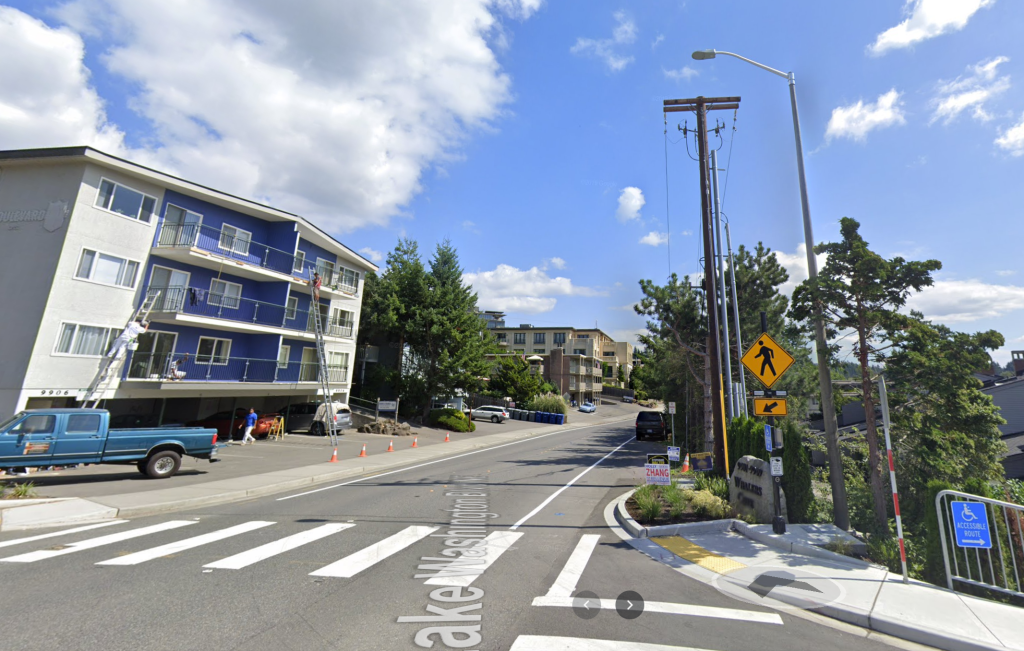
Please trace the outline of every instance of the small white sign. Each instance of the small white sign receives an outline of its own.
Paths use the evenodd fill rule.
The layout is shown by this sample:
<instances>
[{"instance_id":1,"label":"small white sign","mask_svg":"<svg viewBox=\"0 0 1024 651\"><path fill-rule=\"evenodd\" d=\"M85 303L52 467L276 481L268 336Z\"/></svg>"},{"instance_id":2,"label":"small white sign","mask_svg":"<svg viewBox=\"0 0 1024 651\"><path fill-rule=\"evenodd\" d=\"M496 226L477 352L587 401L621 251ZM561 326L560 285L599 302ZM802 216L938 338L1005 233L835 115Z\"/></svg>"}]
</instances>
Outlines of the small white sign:
<instances>
[{"instance_id":1,"label":"small white sign","mask_svg":"<svg viewBox=\"0 0 1024 651\"><path fill-rule=\"evenodd\" d=\"M397 411L398 406L397 401L384 401L382 400L377 402L377 410L381 412L392 412Z\"/></svg>"},{"instance_id":2,"label":"small white sign","mask_svg":"<svg viewBox=\"0 0 1024 651\"><path fill-rule=\"evenodd\" d=\"M783 461L781 457L770 457L770 472L771 476L775 477L779 477L783 476Z\"/></svg>"},{"instance_id":3,"label":"small white sign","mask_svg":"<svg viewBox=\"0 0 1024 651\"><path fill-rule=\"evenodd\" d=\"M670 474L670 468L668 464L645 464L646 484L666 485L667 486L671 485Z\"/></svg>"},{"instance_id":4,"label":"small white sign","mask_svg":"<svg viewBox=\"0 0 1024 651\"><path fill-rule=\"evenodd\" d=\"M668 446L668 455L670 461L680 461L680 447Z\"/></svg>"},{"instance_id":5,"label":"small white sign","mask_svg":"<svg viewBox=\"0 0 1024 651\"><path fill-rule=\"evenodd\" d=\"M669 414L674 415L676 412L676 403L674 402L669 402L668 405L668 410Z\"/></svg>"}]
</instances>

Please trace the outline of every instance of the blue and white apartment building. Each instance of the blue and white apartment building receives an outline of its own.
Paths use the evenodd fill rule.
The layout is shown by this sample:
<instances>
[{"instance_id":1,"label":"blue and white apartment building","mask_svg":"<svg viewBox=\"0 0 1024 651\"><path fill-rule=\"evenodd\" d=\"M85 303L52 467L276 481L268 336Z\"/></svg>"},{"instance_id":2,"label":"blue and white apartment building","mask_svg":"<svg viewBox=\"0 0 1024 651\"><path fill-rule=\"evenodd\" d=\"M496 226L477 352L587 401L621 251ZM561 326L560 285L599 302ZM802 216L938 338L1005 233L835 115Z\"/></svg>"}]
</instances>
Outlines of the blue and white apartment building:
<instances>
[{"instance_id":1,"label":"blue and white apartment building","mask_svg":"<svg viewBox=\"0 0 1024 651\"><path fill-rule=\"evenodd\" d=\"M319 309L324 321L328 371L335 399L346 402L352 377L364 275L377 267L300 216L214 190L86 147L0 151L0 324L0 420L24 408L75 406L97 374L104 354L147 296L155 296L149 327L104 387L102 404L114 414L154 416L163 422L184 422L220 411L252 407L262 412L280 409L288 403L315 400L319 391L316 347L311 310ZM324 278L319 304L315 304L308 281L313 268ZM177 360L183 379L171 379Z\"/></svg>"}]
</instances>

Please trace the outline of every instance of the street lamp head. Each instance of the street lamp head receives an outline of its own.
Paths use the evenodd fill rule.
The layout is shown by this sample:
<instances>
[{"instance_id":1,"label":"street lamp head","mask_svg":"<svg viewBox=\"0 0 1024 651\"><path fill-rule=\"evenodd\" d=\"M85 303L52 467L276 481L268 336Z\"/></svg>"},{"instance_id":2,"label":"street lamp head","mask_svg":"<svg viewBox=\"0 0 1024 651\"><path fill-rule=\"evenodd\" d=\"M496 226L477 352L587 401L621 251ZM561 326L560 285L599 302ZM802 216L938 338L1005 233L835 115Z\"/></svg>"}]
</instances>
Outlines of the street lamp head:
<instances>
[{"instance_id":1,"label":"street lamp head","mask_svg":"<svg viewBox=\"0 0 1024 651\"><path fill-rule=\"evenodd\" d=\"M715 50L712 49L702 50L692 52L692 58L696 60L714 59L716 55Z\"/></svg>"}]
</instances>

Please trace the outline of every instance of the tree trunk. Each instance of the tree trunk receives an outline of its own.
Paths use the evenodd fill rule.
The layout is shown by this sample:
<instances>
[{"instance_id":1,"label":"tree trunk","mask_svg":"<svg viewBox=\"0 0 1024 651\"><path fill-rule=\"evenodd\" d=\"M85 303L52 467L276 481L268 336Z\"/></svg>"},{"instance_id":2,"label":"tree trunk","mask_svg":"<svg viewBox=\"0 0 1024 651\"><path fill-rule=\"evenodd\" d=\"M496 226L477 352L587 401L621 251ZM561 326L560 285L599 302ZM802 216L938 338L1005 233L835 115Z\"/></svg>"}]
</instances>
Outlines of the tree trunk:
<instances>
[{"instance_id":1,"label":"tree trunk","mask_svg":"<svg viewBox=\"0 0 1024 651\"><path fill-rule=\"evenodd\" d=\"M869 473L875 519L879 532L884 532L888 531L885 488L883 482L881 470L881 462L875 418L873 394L873 383L870 377L868 350L865 332L866 326L862 321L858 329L859 345L859 359L861 370L862 405L864 409L866 422L866 437L869 449L868 460Z\"/></svg>"},{"instance_id":2,"label":"tree trunk","mask_svg":"<svg viewBox=\"0 0 1024 651\"><path fill-rule=\"evenodd\" d=\"M709 361L706 357L704 360L704 381L703 385L704 407L704 423L705 443L704 452L714 451L715 439L713 427L713 406L712 393L711 366ZM710 345L710 338L707 343Z\"/></svg>"}]
</instances>

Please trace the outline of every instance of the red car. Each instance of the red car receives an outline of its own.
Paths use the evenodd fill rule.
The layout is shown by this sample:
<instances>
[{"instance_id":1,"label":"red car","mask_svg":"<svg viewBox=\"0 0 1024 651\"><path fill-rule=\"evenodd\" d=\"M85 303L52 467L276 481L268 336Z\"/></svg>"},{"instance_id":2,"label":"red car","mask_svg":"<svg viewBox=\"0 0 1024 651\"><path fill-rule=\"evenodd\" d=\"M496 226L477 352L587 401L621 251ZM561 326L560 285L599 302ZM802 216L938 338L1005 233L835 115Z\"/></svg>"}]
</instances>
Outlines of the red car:
<instances>
[{"instance_id":1,"label":"red car","mask_svg":"<svg viewBox=\"0 0 1024 651\"><path fill-rule=\"evenodd\" d=\"M232 426L232 413L228 411L218 412L204 419L186 423L190 427L196 427L215 428L218 433L218 440L225 441L242 439L244 434L244 424L249 412L247 408L239 408L235 410L234 425L234 432L228 433ZM259 414L252 435L257 438L266 436L279 414L275 413Z\"/></svg>"}]
</instances>

